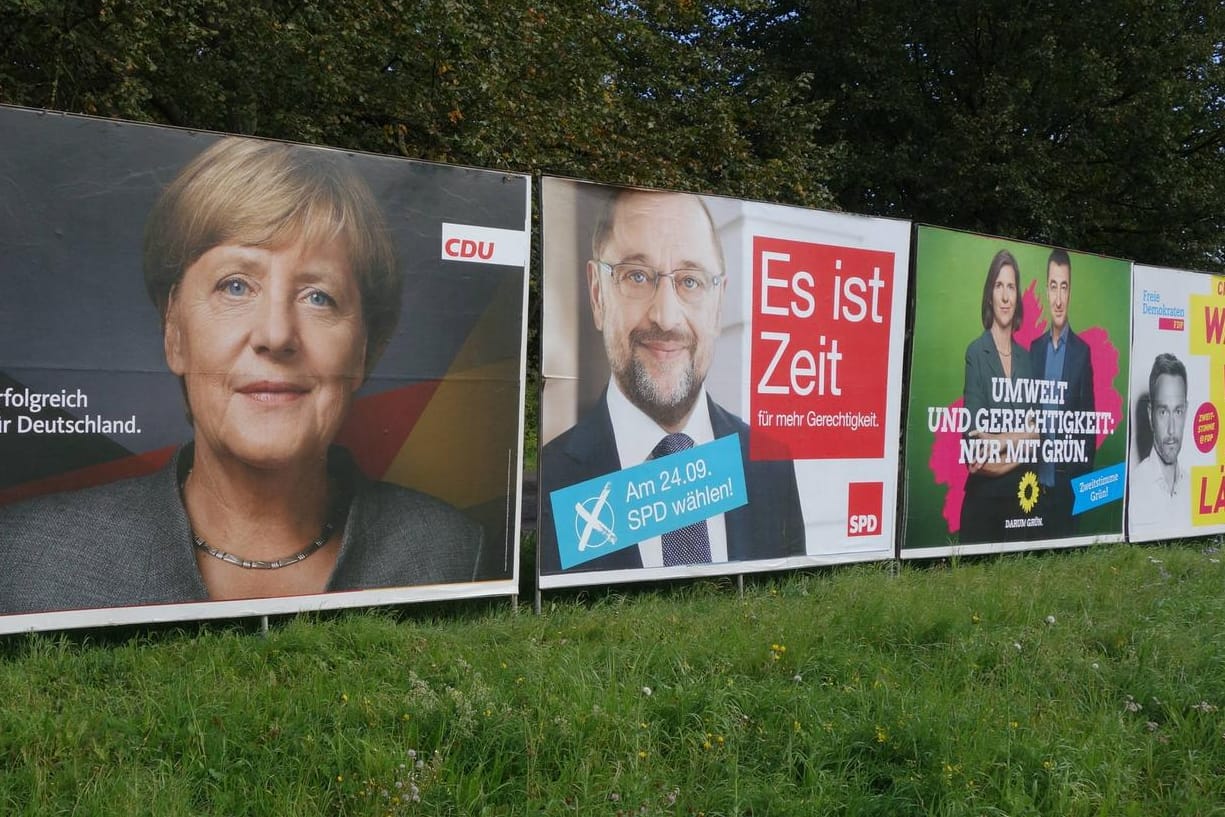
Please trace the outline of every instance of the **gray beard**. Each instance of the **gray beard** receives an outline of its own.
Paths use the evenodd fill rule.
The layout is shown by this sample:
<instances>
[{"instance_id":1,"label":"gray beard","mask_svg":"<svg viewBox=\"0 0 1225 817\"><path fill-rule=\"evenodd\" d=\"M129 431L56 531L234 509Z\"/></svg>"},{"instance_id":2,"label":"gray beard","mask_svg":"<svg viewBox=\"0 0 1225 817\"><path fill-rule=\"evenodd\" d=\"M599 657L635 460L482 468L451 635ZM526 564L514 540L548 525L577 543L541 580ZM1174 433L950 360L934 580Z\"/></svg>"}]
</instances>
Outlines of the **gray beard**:
<instances>
[{"instance_id":1,"label":"gray beard","mask_svg":"<svg viewBox=\"0 0 1225 817\"><path fill-rule=\"evenodd\" d=\"M688 368L678 388L667 394L662 394L645 369L636 359L631 357L628 368L616 374L618 385L632 404L664 428L678 428L691 412L701 391L702 383L695 376L692 366Z\"/></svg>"}]
</instances>

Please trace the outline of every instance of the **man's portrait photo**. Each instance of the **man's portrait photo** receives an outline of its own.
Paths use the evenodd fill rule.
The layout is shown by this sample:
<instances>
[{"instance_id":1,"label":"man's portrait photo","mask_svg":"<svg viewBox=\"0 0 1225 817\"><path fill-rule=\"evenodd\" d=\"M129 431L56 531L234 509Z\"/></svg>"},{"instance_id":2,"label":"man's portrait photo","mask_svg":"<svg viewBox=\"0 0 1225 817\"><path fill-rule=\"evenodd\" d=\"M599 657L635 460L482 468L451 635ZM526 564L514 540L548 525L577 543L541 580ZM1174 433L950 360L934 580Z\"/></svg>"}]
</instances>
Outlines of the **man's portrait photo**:
<instances>
[{"instance_id":1,"label":"man's portrait photo","mask_svg":"<svg viewBox=\"0 0 1225 817\"><path fill-rule=\"evenodd\" d=\"M1225 531L1225 493L1220 489L1225 477L1225 447L1221 443L1221 419L1224 407L1221 374L1225 353L1221 340L1225 319L1225 277L1200 272L1137 264L1133 265L1133 359L1129 402L1132 420L1127 488L1128 541L1142 542L1217 535Z\"/></svg>"},{"instance_id":2,"label":"man's portrait photo","mask_svg":"<svg viewBox=\"0 0 1225 817\"><path fill-rule=\"evenodd\" d=\"M1156 528L1185 524L1190 514L1190 472L1186 464L1179 461L1187 425L1188 403L1188 378L1185 364L1173 354L1163 353L1154 358L1148 378L1148 388L1136 423L1138 442L1147 443L1148 451L1129 472L1129 525L1131 532L1141 535Z\"/></svg>"},{"instance_id":3,"label":"man's portrait photo","mask_svg":"<svg viewBox=\"0 0 1225 817\"><path fill-rule=\"evenodd\" d=\"M609 192L590 235L590 253L582 272L591 320L601 339L608 377L597 400L572 426L545 444L541 459L542 508L539 545L542 573L560 570L549 495L553 490L734 434L747 452L748 428L744 421L717 403L707 392L706 381L716 357L716 343L730 275L710 214L700 196L680 193L620 189ZM679 566L804 555L804 528L792 462L744 462L749 504L688 528L650 538L583 564L584 571Z\"/></svg>"},{"instance_id":4,"label":"man's portrait photo","mask_svg":"<svg viewBox=\"0 0 1225 817\"><path fill-rule=\"evenodd\" d=\"M1045 404L1042 408L1078 412L1095 411L1093 372L1090 348L1073 330L1070 319L1072 298L1072 262L1068 251L1056 248L1048 256L1043 290L1049 323L1048 330L1034 340L1030 348L1033 375L1047 381L1065 383L1062 404ZM1037 466L1041 493L1040 503L1046 536L1061 537L1075 534L1074 499L1071 480L1093 470L1096 450L1094 435L1079 435L1086 456L1076 461L1043 461ZM1056 437L1048 432L1043 438L1050 440Z\"/></svg>"}]
</instances>

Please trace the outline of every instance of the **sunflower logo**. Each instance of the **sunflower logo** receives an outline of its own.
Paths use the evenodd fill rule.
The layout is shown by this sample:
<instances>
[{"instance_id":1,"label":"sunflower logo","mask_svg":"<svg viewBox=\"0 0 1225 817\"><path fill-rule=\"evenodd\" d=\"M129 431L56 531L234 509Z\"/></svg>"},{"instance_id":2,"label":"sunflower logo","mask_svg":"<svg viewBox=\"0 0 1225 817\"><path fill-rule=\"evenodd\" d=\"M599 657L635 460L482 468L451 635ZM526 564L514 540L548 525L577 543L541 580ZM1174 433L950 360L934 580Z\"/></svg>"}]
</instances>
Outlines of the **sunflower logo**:
<instances>
[{"instance_id":1,"label":"sunflower logo","mask_svg":"<svg viewBox=\"0 0 1225 817\"><path fill-rule=\"evenodd\" d=\"M1035 473L1032 471L1027 471L1020 481L1017 494L1022 511L1027 514L1032 511L1038 500L1040 493L1039 483Z\"/></svg>"}]
</instances>

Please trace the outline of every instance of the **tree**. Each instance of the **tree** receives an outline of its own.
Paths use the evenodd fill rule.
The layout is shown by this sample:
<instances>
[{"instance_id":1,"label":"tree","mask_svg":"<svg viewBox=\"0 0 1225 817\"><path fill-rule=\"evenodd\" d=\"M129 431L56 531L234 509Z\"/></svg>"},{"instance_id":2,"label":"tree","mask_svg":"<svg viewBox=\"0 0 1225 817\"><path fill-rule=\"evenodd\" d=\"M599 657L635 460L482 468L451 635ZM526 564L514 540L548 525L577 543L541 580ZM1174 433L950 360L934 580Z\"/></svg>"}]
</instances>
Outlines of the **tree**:
<instances>
[{"instance_id":1,"label":"tree","mask_svg":"<svg viewBox=\"0 0 1225 817\"><path fill-rule=\"evenodd\" d=\"M820 106L803 99L794 84L750 71L761 57L728 21L758 4L748 0L718 4L542 0L385 0L368 3L196 0L170 4L141 0L24 0L0 13L0 102L310 142L503 169L560 173L611 182L649 184L812 204L830 203L821 182L828 156L812 140Z\"/></svg>"},{"instance_id":2,"label":"tree","mask_svg":"<svg viewBox=\"0 0 1225 817\"><path fill-rule=\"evenodd\" d=\"M845 154L828 181L838 203L847 210L898 217L1107 253L1153 263L1220 268L1225 264L1225 73L1225 7L1217 0L1117 0L1097 2L982 0L972 3L927 3L910 0L800 0L776 3L754 18L754 37L779 78L806 81L812 99L831 103L820 130L820 142Z\"/></svg>"}]
</instances>

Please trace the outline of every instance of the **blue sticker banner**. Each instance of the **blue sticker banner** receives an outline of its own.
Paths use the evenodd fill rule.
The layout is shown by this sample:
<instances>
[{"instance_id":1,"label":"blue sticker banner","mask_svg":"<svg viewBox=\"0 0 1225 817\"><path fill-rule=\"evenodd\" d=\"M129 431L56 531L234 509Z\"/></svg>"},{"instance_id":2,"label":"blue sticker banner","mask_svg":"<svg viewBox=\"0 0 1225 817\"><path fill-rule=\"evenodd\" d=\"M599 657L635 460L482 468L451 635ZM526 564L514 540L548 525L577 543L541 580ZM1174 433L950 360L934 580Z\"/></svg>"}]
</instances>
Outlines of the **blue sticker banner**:
<instances>
[{"instance_id":1,"label":"blue sticker banner","mask_svg":"<svg viewBox=\"0 0 1225 817\"><path fill-rule=\"evenodd\" d=\"M1125 464L1124 462L1071 479L1071 484L1074 495L1073 516L1109 503L1122 500L1124 495L1124 484Z\"/></svg>"},{"instance_id":2,"label":"blue sticker banner","mask_svg":"<svg viewBox=\"0 0 1225 817\"><path fill-rule=\"evenodd\" d=\"M668 533L747 504L740 436L733 434L705 444L554 491L550 493L561 567L567 570L604 555L636 545L640 541Z\"/></svg>"}]
</instances>

